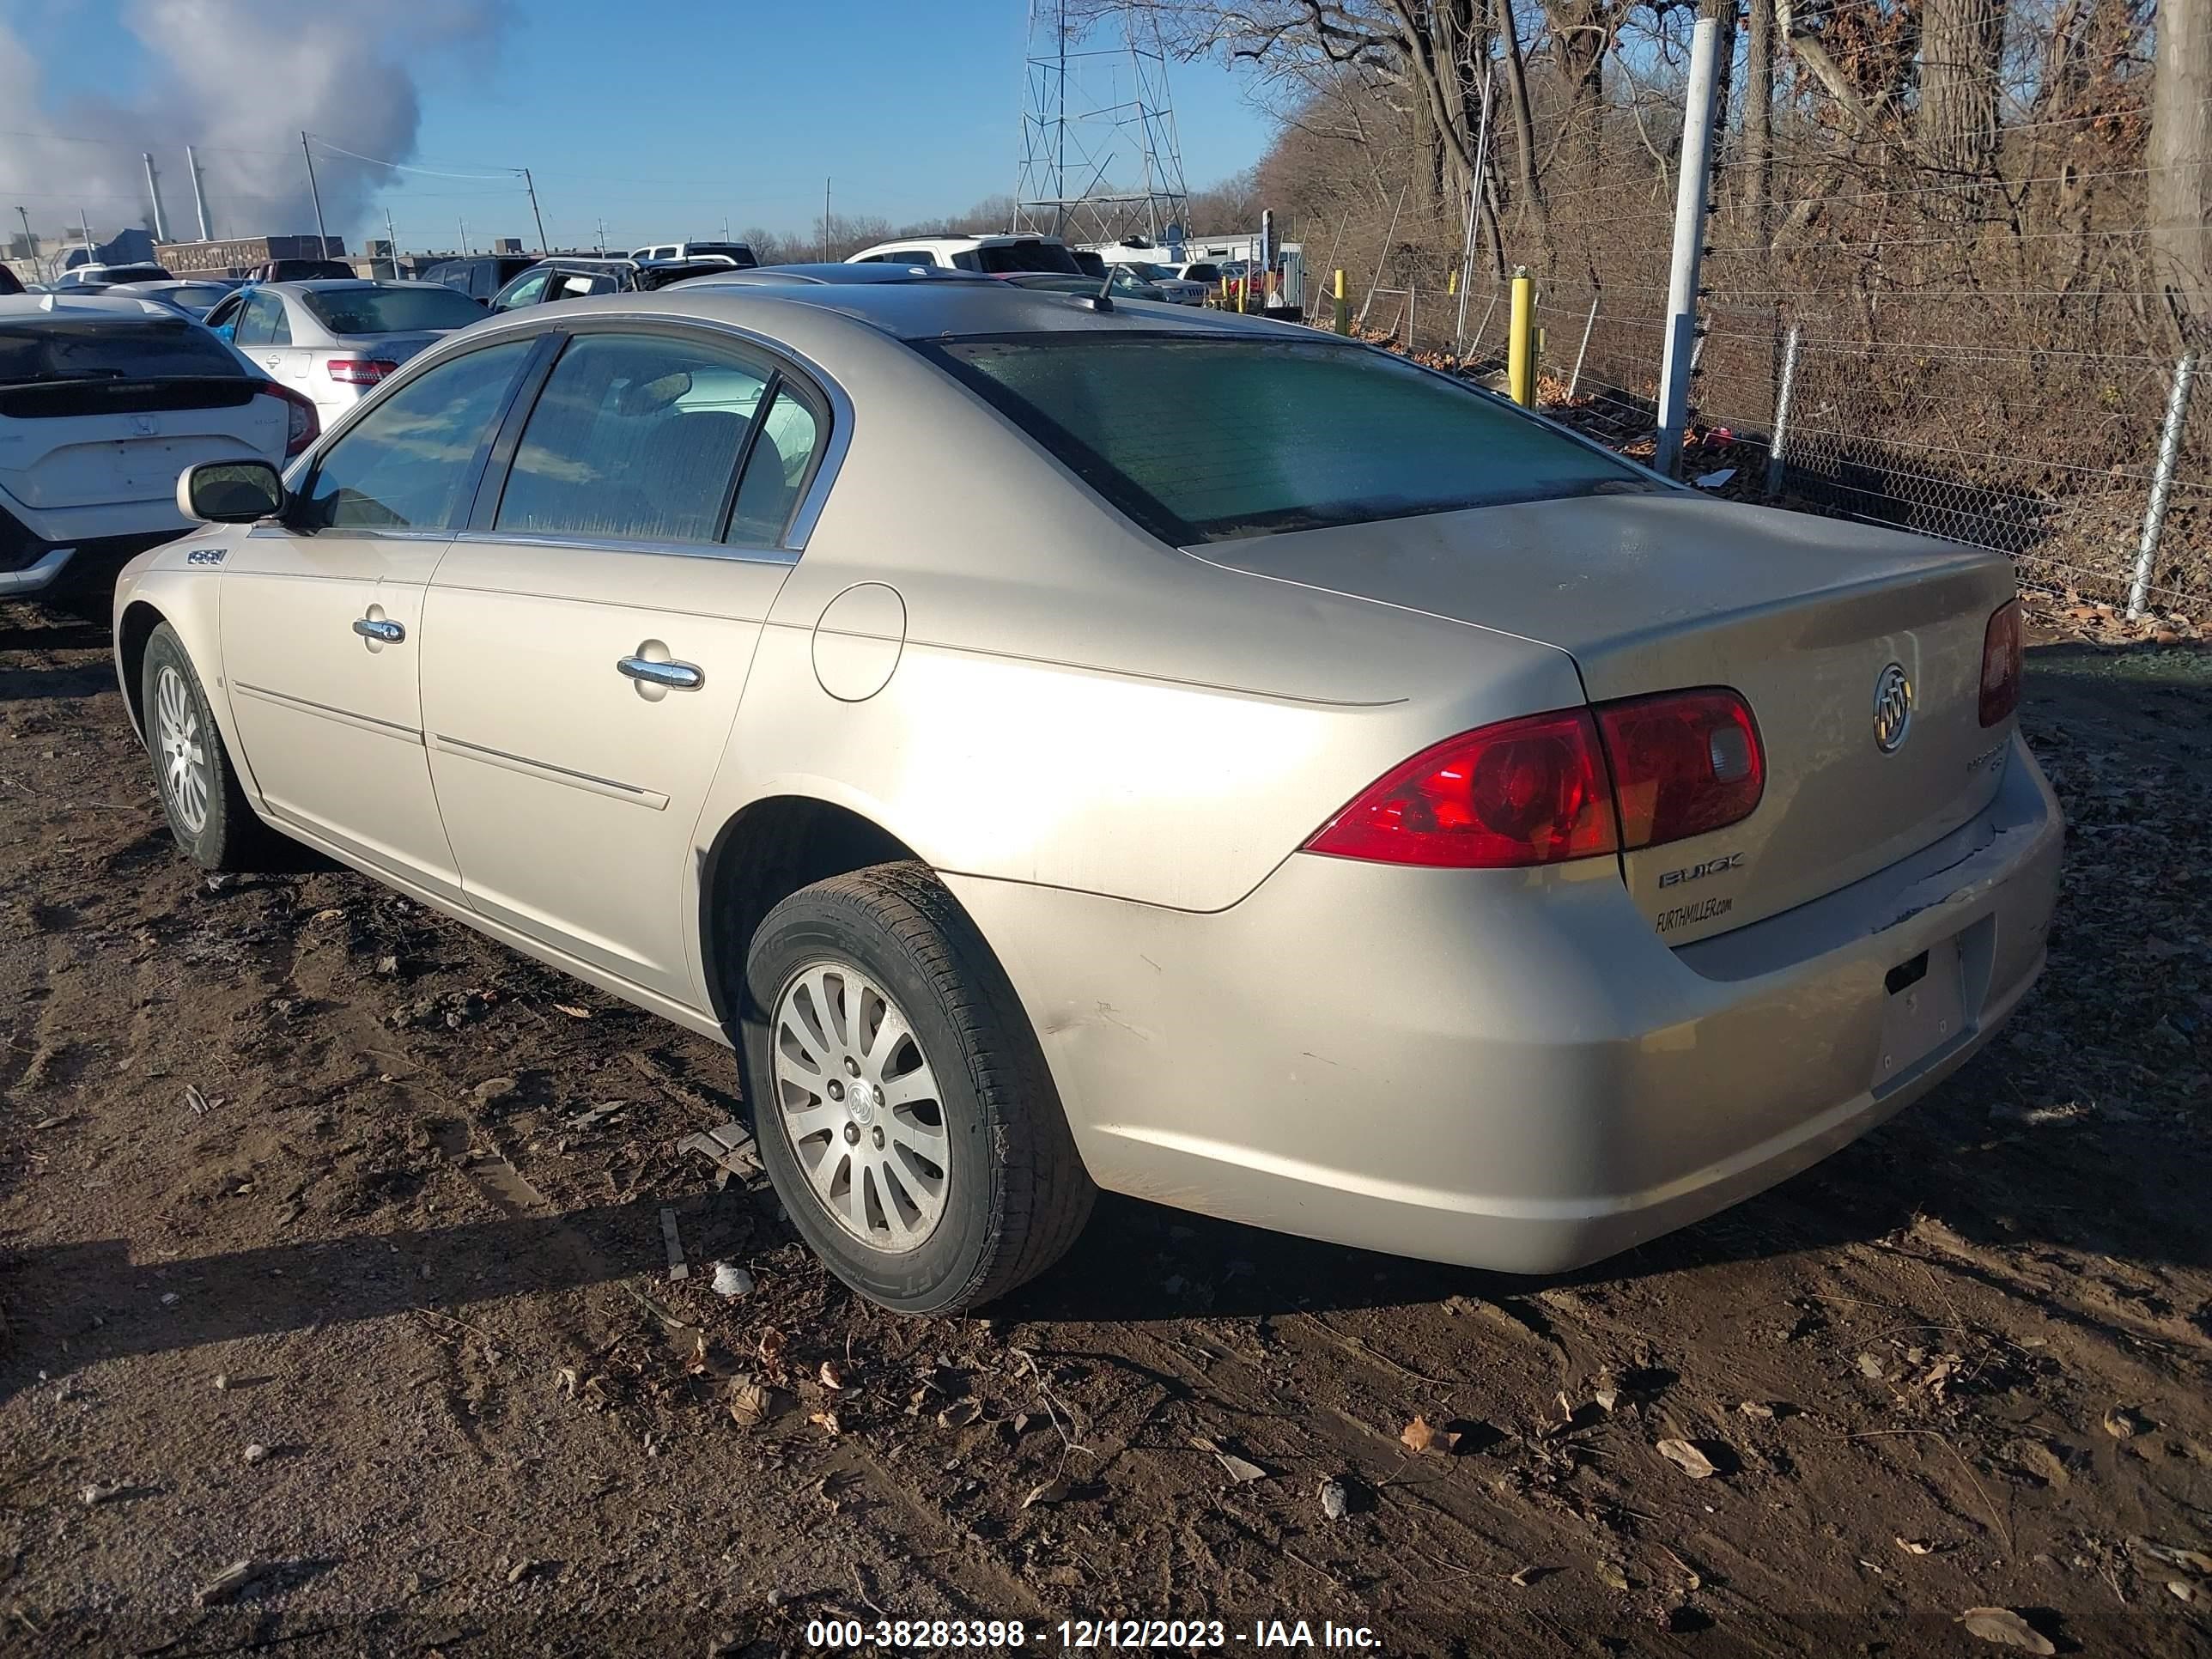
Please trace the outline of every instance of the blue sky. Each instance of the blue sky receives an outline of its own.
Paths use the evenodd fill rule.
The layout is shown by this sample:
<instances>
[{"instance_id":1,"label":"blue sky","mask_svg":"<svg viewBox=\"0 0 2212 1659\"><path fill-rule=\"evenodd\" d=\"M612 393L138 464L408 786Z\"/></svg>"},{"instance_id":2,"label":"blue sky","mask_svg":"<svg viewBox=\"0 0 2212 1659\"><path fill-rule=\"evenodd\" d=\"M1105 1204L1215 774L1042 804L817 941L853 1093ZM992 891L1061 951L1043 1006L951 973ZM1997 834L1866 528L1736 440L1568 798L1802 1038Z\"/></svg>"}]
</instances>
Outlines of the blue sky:
<instances>
[{"instance_id":1,"label":"blue sky","mask_svg":"<svg viewBox=\"0 0 2212 1659\"><path fill-rule=\"evenodd\" d=\"M902 219L958 210L1014 186L1023 80L1025 0L836 0L790 7L757 0L628 9L605 0L477 0L489 21L476 38L409 51L421 112L413 160L422 166L463 172L530 166L553 242L588 245L603 216L611 245L739 228L805 229L818 218L826 174L837 213ZM99 93L125 106L160 82L166 68L130 25L165 0L0 0L0 17L37 60L49 122L61 123L70 99ZM536 240L520 190L501 180L412 174L342 227L349 241L382 232L381 209L389 206L405 246L450 246L464 217L472 242L500 234ZM1170 66L1186 179L1196 189L1250 165L1267 144L1269 127L1230 70L1203 63ZM405 0L348 0L349 27L380 17L420 33L467 9L469 0L409 15ZM252 52L229 54L237 99L228 119L255 100ZM323 132L349 128L325 106L271 118ZM138 142L202 142L209 135L162 131ZM281 0L212 0L252 14ZM189 186L164 185L174 216ZM356 95L378 98L377 76L362 76ZM216 196L222 158L203 155ZM296 143L296 133L271 131L266 143ZM258 163L286 174L273 147ZM269 195L267 215L297 212ZM180 154L164 176L182 180Z\"/></svg>"}]
</instances>

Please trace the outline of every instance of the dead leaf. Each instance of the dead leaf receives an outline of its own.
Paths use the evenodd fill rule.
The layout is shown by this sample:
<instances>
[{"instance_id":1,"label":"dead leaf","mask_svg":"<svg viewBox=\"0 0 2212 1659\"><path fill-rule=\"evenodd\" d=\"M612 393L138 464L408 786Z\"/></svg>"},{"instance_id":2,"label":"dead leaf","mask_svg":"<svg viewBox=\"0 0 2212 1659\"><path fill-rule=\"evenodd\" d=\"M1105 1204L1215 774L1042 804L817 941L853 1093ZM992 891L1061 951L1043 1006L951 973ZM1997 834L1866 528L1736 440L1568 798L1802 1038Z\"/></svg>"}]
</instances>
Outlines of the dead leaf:
<instances>
[{"instance_id":1,"label":"dead leaf","mask_svg":"<svg viewBox=\"0 0 2212 1659\"><path fill-rule=\"evenodd\" d=\"M2104 1414L2103 1425L2106 1432L2113 1437L2122 1439L2132 1437L2146 1425L2143 1420L2133 1408L2124 1406L2115 1406Z\"/></svg>"},{"instance_id":2,"label":"dead leaf","mask_svg":"<svg viewBox=\"0 0 2212 1659\"><path fill-rule=\"evenodd\" d=\"M574 1019L588 1020L592 1018L592 1011L579 1006L557 1003L553 1005L556 1011Z\"/></svg>"},{"instance_id":3,"label":"dead leaf","mask_svg":"<svg viewBox=\"0 0 2212 1659\"><path fill-rule=\"evenodd\" d=\"M1351 1494L1349 1487L1342 1479L1332 1477L1323 1480L1319 1488L1319 1497L1325 1516L1333 1522L1343 1520L1351 1510Z\"/></svg>"},{"instance_id":4,"label":"dead leaf","mask_svg":"<svg viewBox=\"0 0 2212 1659\"><path fill-rule=\"evenodd\" d=\"M1216 1451L1215 1455L1223 1467L1238 1484L1244 1484L1267 1478L1268 1472L1260 1466L1238 1455Z\"/></svg>"},{"instance_id":5,"label":"dead leaf","mask_svg":"<svg viewBox=\"0 0 2212 1659\"><path fill-rule=\"evenodd\" d=\"M1862 1352L1856 1357L1856 1365L1861 1374L1870 1380L1878 1381L1884 1380L1885 1371L1882 1363L1879 1358L1870 1352Z\"/></svg>"},{"instance_id":6,"label":"dead leaf","mask_svg":"<svg viewBox=\"0 0 2212 1659\"><path fill-rule=\"evenodd\" d=\"M1461 1437L1460 1432L1431 1425L1425 1417L1417 1415L1401 1432L1401 1440L1415 1455L1431 1453L1449 1455L1454 1451Z\"/></svg>"},{"instance_id":7,"label":"dead leaf","mask_svg":"<svg viewBox=\"0 0 2212 1659\"><path fill-rule=\"evenodd\" d=\"M1960 1620L1969 1632L1987 1642L2039 1655L2055 1655L2057 1650L2051 1640L2034 1629L2020 1614L2009 1609L1983 1607L1967 1609Z\"/></svg>"},{"instance_id":8,"label":"dead leaf","mask_svg":"<svg viewBox=\"0 0 2212 1659\"><path fill-rule=\"evenodd\" d=\"M1041 1504L1055 1504L1066 1500L1071 1491L1070 1484L1065 1479L1056 1479L1038 1486L1030 1492L1023 1502L1022 1508L1025 1510Z\"/></svg>"},{"instance_id":9,"label":"dead leaf","mask_svg":"<svg viewBox=\"0 0 2212 1659\"><path fill-rule=\"evenodd\" d=\"M251 1559L239 1560L227 1567L210 1582L198 1588L195 1593L195 1601L203 1607L230 1601L257 1576L257 1565Z\"/></svg>"},{"instance_id":10,"label":"dead leaf","mask_svg":"<svg viewBox=\"0 0 2212 1659\"><path fill-rule=\"evenodd\" d=\"M939 1412L936 1419L940 1428L953 1429L965 1426L975 1421L980 1415L981 1408L977 1401L971 1399L956 1401Z\"/></svg>"},{"instance_id":11,"label":"dead leaf","mask_svg":"<svg viewBox=\"0 0 2212 1659\"><path fill-rule=\"evenodd\" d=\"M756 1428L773 1415L779 1407L775 1390L754 1378L740 1377L734 1380L729 1395L729 1413L740 1427Z\"/></svg>"},{"instance_id":12,"label":"dead leaf","mask_svg":"<svg viewBox=\"0 0 2212 1659\"><path fill-rule=\"evenodd\" d=\"M1692 1479L1706 1479L1717 1473L1717 1465L1693 1443L1678 1438L1662 1438L1656 1443L1655 1449Z\"/></svg>"},{"instance_id":13,"label":"dead leaf","mask_svg":"<svg viewBox=\"0 0 2212 1659\"><path fill-rule=\"evenodd\" d=\"M1524 1588L1529 1585L1541 1571L1540 1567L1532 1564L1518 1569L1510 1576L1509 1582L1517 1588Z\"/></svg>"},{"instance_id":14,"label":"dead leaf","mask_svg":"<svg viewBox=\"0 0 2212 1659\"><path fill-rule=\"evenodd\" d=\"M822 1411L810 1413L808 1421L823 1428L833 1437L841 1433L841 1425L835 1412Z\"/></svg>"},{"instance_id":15,"label":"dead leaf","mask_svg":"<svg viewBox=\"0 0 2212 1659\"><path fill-rule=\"evenodd\" d=\"M2197 1576L2212 1577L2212 1554L2195 1549L2163 1545L2136 1536L2127 1540L2130 1553L2141 1554L2165 1565L2177 1567Z\"/></svg>"},{"instance_id":16,"label":"dead leaf","mask_svg":"<svg viewBox=\"0 0 2212 1659\"><path fill-rule=\"evenodd\" d=\"M1775 1408L1770 1404L1759 1401L1747 1400L1740 1403L1738 1409L1742 1415L1758 1419L1772 1419L1776 1415Z\"/></svg>"},{"instance_id":17,"label":"dead leaf","mask_svg":"<svg viewBox=\"0 0 2212 1659\"><path fill-rule=\"evenodd\" d=\"M2168 1581L2166 1587L2170 1593L2186 1605L2193 1607L2203 1606L2212 1600L2200 1586L2184 1580Z\"/></svg>"},{"instance_id":18,"label":"dead leaf","mask_svg":"<svg viewBox=\"0 0 2212 1659\"><path fill-rule=\"evenodd\" d=\"M1937 1546L1926 1540L1907 1539L1899 1535L1894 1540L1898 1547L1907 1553L1917 1556L1926 1556L1936 1553Z\"/></svg>"},{"instance_id":19,"label":"dead leaf","mask_svg":"<svg viewBox=\"0 0 2212 1659\"><path fill-rule=\"evenodd\" d=\"M563 1366L556 1372L556 1383L571 1400L575 1397L580 1386L579 1372L574 1366Z\"/></svg>"},{"instance_id":20,"label":"dead leaf","mask_svg":"<svg viewBox=\"0 0 2212 1659\"><path fill-rule=\"evenodd\" d=\"M824 1359L819 1367L818 1378L823 1387L834 1391L842 1390L845 1386L842 1369L835 1359Z\"/></svg>"}]
</instances>

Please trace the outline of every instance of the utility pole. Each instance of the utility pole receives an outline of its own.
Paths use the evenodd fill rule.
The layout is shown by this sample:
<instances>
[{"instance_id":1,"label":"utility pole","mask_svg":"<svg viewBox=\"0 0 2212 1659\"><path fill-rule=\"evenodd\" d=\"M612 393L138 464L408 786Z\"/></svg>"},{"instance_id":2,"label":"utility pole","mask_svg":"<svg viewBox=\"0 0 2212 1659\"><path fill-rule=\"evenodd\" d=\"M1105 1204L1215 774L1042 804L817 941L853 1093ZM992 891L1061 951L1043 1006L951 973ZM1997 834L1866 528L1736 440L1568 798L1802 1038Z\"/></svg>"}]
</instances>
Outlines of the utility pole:
<instances>
[{"instance_id":1,"label":"utility pole","mask_svg":"<svg viewBox=\"0 0 2212 1659\"><path fill-rule=\"evenodd\" d=\"M399 252L390 210L387 205L385 214L387 229L387 248L391 267L391 274L393 279L399 279L401 273L398 259Z\"/></svg>"},{"instance_id":2,"label":"utility pole","mask_svg":"<svg viewBox=\"0 0 2212 1659\"><path fill-rule=\"evenodd\" d=\"M831 205L831 177L825 175L824 193L824 209L821 239L823 254L827 257L830 241Z\"/></svg>"},{"instance_id":3,"label":"utility pole","mask_svg":"<svg viewBox=\"0 0 2212 1659\"><path fill-rule=\"evenodd\" d=\"M457 225L459 228L461 246L460 251L465 256L471 252L467 241L465 220L461 219L457 216Z\"/></svg>"},{"instance_id":4,"label":"utility pole","mask_svg":"<svg viewBox=\"0 0 2212 1659\"><path fill-rule=\"evenodd\" d=\"M318 229L319 256L328 258L330 254L329 241L307 131L302 129L301 137Z\"/></svg>"},{"instance_id":5,"label":"utility pole","mask_svg":"<svg viewBox=\"0 0 2212 1659\"><path fill-rule=\"evenodd\" d=\"M89 227L88 216L84 209L80 206L80 218L82 242L88 263L93 257L94 242Z\"/></svg>"},{"instance_id":6,"label":"utility pole","mask_svg":"<svg viewBox=\"0 0 2212 1659\"><path fill-rule=\"evenodd\" d=\"M202 174L194 147L187 145L186 151L188 170L191 175L200 239L204 241L212 240L210 222L204 194Z\"/></svg>"},{"instance_id":7,"label":"utility pole","mask_svg":"<svg viewBox=\"0 0 2212 1659\"><path fill-rule=\"evenodd\" d=\"M1658 413L1659 430L1653 468L1671 477L1677 471L1685 435L1698 337L1698 280L1709 200L1716 100L1717 21L1710 5L1703 9L1693 27L1680 156Z\"/></svg>"},{"instance_id":8,"label":"utility pole","mask_svg":"<svg viewBox=\"0 0 2212 1659\"><path fill-rule=\"evenodd\" d=\"M40 259L37 239L32 230L26 209L19 204L15 209L23 228L27 258L31 263L34 270L43 278L45 275L43 262Z\"/></svg>"},{"instance_id":9,"label":"utility pole","mask_svg":"<svg viewBox=\"0 0 2212 1659\"><path fill-rule=\"evenodd\" d=\"M156 243L166 243L169 241L165 214L159 190L158 177L152 152L141 152L149 194L154 222L153 230Z\"/></svg>"},{"instance_id":10,"label":"utility pole","mask_svg":"<svg viewBox=\"0 0 2212 1659\"><path fill-rule=\"evenodd\" d=\"M596 219L597 234L595 247L598 253L605 254L605 222L603 216Z\"/></svg>"},{"instance_id":11,"label":"utility pole","mask_svg":"<svg viewBox=\"0 0 2212 1659\"><path fill-rule=\"evenodd\" d=\"M531 170L527 167L521 169L531 203L538 235L538 251L542 256L549 251Z\"/></svg>"}]
</instances>

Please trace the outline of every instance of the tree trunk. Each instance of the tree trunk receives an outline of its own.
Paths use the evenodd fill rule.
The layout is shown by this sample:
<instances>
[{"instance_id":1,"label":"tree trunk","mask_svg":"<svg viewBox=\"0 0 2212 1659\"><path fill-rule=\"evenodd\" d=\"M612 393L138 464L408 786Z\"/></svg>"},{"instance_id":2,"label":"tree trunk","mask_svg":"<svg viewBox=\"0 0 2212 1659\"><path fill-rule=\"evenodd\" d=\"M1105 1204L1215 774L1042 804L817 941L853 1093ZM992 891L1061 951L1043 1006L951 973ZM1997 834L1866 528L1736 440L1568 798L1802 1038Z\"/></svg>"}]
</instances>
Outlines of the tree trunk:
<instances>
[{"instance_id":1,"label":"tree trunk","mask_svg":"<svg viewBox=\"0 0 2212 1659\"><path fill-rule=\"evenodd\" d=\"M1770 0L1749 0L1742 126L1747 180L1746 198L1752 242L1764 252L1770 241L1773 163L1774 20Z\"/></svg>"},{"instance_id":2,"label":"tree trunk","mask_svg":"<svg viewBox=\"0 0 2212 1659\"><path fill-rule=\"evenodd\" d=\"M1565 0L1548 8L1553 46L1565 91L1566 112L1560 149L1571 188L1578 191L1591 190L1599 183L1603 158L1604 99L1601 71L1610 38L1610 0Z\"/></svg>"},{"instance_id":3,"label":"tree trunk","mask_svg":"<svg viewBox=\"0 0 2212 1659\"><path fill-rule=\"evenodd\" d=\"M1520 196L1519 207L1522 219L1532 222L1538 238L1548 242L1549 227L1536 170L1534 131L1525 66L1510 0L1498 0L1496 14L1503 53L1507 104L1512 124L1512 145Z\"/></svg>"},{"instance_id":4,"label":"tree trunk","mask_svg":"<svg viewBox=\"0 0 2212 1659\"><path fill-rule=\"evenodd\" d=\"M2160 0L2156 23L2156 58L2147 158L2150 251L2154 278L2174 334L2180 342L2197 347L2212 338L2212 0Z\"/></svg>"},{"instance_id":5,"label":"tree trunk","mask_svg":"<svg viewBox=\"0 0 2212 1659\"><path fill-rule=\"evenodd\" d=\"M1954 177L1957 182L1978 184L1994 177L1999 143L1999 70L2005 15L2005 0L1924 0L1922 10L1917 121L1918 147L1923 164ZM1962 216L1977 204L1978 191L1962 191L1937 193L1931 201L1954 203Z\"/></svg>"}]
</instances>

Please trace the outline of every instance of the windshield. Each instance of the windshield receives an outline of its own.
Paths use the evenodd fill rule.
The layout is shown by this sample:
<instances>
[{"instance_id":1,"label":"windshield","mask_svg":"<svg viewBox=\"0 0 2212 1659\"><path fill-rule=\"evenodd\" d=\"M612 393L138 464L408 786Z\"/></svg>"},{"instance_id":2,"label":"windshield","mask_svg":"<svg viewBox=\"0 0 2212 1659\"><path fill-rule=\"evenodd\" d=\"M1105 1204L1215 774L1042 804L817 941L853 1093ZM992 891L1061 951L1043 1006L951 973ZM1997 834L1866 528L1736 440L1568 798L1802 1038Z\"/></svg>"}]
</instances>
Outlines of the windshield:
<instances>
[{"instance_id":1,"label":"windshield","mask_svg":"<svg viewBox=\"0 0 2212 1659\"><path fill-rule=\"evenodd\" d=\"M457 329L484 317L484 307L464 294L447 287L306 289L298 295L309 312L333 333L348 336Z\"/></svg>"},{"instance_id":2,"label":"windshield","mask_svg":"<svg viewBox=\"0 0 2212 1659\"><path fill-rule=\"evenodd\" d=\"M1126 262L1119 268L1132 273L1141 280L1156 283L1164 279L1172 279L1173 273L1160 264L1141 262Z\"/></svg>"},{"instance_id":3,"label":"windshield","mask_svg":"<svg viewBox=\"0 0 2212 1659\"><path fill-rule=\"evenodd\" d=\"M1213 264L1200 262L1189 264L1185 267L1182 275L1185 279L1202 283L1213 283L1220 279L1220 268Z\"/></svg>"},{"instance_id":4,"label":"windshield","mask_svg":"<svg viewBox=\"0 0 2212 1659\"><path fill-rule=\"evenodd\" d=\"M988 244L954 256L956 265L994 275L1030 271L1075 276L1085 274L1064 245L1030 240L1008 243Z\"/></svg>"},{"instance_id":5,"label":"windshield","mask_svg":"<svg viewBox=\"0 0 2212 1659\"><path fill-rule=\"evenodd\" d=\"M0 387L89 379L243 378L246 371L234 354L206 329L183 319L148 318L117 321L76 322L41 319L31 327L0 328Z\"/></svg>"},{"instance_id":6,"label":"windshield","mask_svg":"<svg viewBox=\"0 0 2212 1659\"><path fill-rule=\"evenodd\" d=\"M1661 487L1626 465L1481 392L1371 348L1301 341L1127 334L1058 333L920 344L919 348L984 397L1121 510L1162 539L1177 546L1507 503Z\"/></svg>"}]
</instances>

